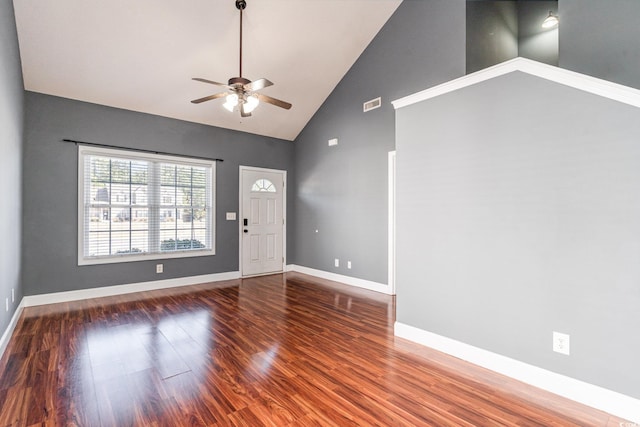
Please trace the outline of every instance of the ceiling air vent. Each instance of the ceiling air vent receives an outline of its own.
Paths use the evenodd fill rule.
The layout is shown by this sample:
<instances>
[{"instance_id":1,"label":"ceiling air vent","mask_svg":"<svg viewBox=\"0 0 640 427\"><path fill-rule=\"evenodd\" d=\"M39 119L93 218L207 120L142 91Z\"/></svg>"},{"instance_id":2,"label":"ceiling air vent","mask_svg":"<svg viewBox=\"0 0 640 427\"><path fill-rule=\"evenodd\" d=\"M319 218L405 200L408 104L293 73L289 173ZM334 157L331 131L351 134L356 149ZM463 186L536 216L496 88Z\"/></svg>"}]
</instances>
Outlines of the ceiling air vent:
<instances>
[{"instance_id":1,"label":"ceiling air vent","mask_svg":"<svg viewBox=\"0 0 640 427\"><path fill-rule=\"evenodd\" d=\"M379 108L381 105L381 96L377 98L363 103L363 112L367 112L374 109Z\"/></svg>"}]
</instances>

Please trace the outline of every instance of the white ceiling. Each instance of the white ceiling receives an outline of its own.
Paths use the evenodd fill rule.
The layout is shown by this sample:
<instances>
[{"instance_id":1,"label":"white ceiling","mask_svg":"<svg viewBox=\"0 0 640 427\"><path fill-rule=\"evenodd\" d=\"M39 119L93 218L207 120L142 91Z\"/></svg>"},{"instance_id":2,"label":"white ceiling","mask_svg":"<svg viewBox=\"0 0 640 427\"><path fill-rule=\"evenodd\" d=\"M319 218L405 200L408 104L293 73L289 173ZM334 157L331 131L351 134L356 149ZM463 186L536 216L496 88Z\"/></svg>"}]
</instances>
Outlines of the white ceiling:
<instances>
[{"instance_id":1,"label":"white ceiling","mask_svg":"<svg viewBox=\"0 0 640 427\"><path fill-rule=\"evenodd\" d=\"M76 0L14 0L14 4L25 86L26 90L289 140L293 141L369 43L403 0L248 0L244 14L243 77L253 80L266 76L275 85L260 92L294 104L290 111L266 104L260 105L250 118L241 118L238 112L230 113L221 107L224 100L218 99L197 105L189 102L225 89L191 80L192 76L223 82L238 75L239 13L233 0L120 0L98 1Z\"/></svg>"}]
</instances>

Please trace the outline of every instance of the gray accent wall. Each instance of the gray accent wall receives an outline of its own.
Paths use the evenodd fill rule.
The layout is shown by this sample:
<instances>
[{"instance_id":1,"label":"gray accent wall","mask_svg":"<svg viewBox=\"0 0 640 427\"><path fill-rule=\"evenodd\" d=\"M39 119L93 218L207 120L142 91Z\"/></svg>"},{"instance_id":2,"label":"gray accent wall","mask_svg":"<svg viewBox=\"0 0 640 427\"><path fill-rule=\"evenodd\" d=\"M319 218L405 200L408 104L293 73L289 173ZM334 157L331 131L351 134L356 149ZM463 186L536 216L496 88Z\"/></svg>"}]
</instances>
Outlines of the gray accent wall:
<instances>
[{"instance_id":1,"label":"gray accent wall","mask_svg":"<svg viewBox=\"0 0 640 427\"><path fill-rule=\"evenodd\" d=\"M23 279L25 294L30 295L225 272L239 271L238 221L225 221L225 212L238 212L239 200L239 165L288 170L288 180L293 180L293 143L286 141L82 102L30 92L26 92L26 126L24 158L24 188ZM61 142L65 137L69 139L188 155L223 158L224 162L217 162L216 181L216 255L212 256L161 260L165 273L155 274L155 261L145 261L85 266L77 266L78 205L77 194L77 146ZM293 216L293 207L291 202L288 206L288 215ZM288 200L294 199L290 193Z\"/></svg>"},{"instance_id":2,"label":"gray accent wall","mask_svg":"<svg viewBox=\"0 0 640 427\"><path fill-rule=\"evenodd\" d=\"M617 83L640 89L640 33L640 0L561 0L559 4L560 30L559 66L568 69Z\"/></svg>"},{"instance_id":3,"label":"gray accent wall","mask_svg":"<svg viewBox=\"0 0 640 427\"><path fill-rule=\"evenodd\" d=\"M518 0L518 56L530 59L551 65L558 66L559 54L559 26L551 29L545 29L540 26L546 18L551 10L556 16L558 13L558 1Z\"/></svg>"},{"instance_id":4,"label":"gray accent wall","mask_svg":"<svg viewBox=\"0 0 640 427\"><path fill-rule=\"evenodd\" d=\"M397 321L633 397L640 398L640 371L637 366L640 343L638 311L640 297L640 109L522 73L516 72L397 110ZM571 334L571 356L552 352L552 331Z\"/></svg>"},{"instance_id":5,"label":"gray accent wall","mask_svg":"<svg viewBox=\"0 0 640 427\"><path fill-rule=\"evenodd\" d=\"M390 102L405 95L464 75L465 17L465 0L405 0L363 53L295 141L295 169L296 173L294 242L289 251L289 263L387 284L387 246L388 217L387 164L388 152L395 149L395 114ZM382 97L382 107L363 114L363 102ZM338 138L338 146L328 147L328 139ZM334 258L341 259L340 267L334 267ZM352 270L347 269L347 261L352 261ZM323 76L308 76L312 79Z\"/></svg>"},{"instance_id":6,"label":"gray accent wall","mask_svg":"<svg viewBox=\"0 0 640 427\"><path fill-rule=\"evenodd\" d=\"M22 291L20 275L21 225L21 194L24 98L22 74L12 0L0 0L0 181L2 185L0 209L0 234L2 241L0 248L0 336L4 333L22 298ZM7 297L9 301L9 309L7 312L5 305ZM12 302L12 288L15 293L15 301Z\"/></svg>"},{"instance_id":7,"label":"gray accent wall","mask_svg":"<svg viewBox=\"0 0 640 427\"><path fill-rule=\"evenodd\" d=\"M466 0L466 70L467 74L492 66L517 57L523 57L554 66L558 66L559 44L559 34L558 27L551 29L542 29L541 24L548 15L549 11L558 12L558 0Z\"/></svg>"},{"instance_id":8,"label":"gray accent wall","mask_svg":"<svg viewBox=\"0 0 640 427\"><path fill-rule=\"evenodd\" d=\"M471 73L514 58L518 56L518 36L519 32L518 25L518 3L514 1L505 1L467 0L466 5L466 70L467 74Z\"/></svg>"}]
</instances>

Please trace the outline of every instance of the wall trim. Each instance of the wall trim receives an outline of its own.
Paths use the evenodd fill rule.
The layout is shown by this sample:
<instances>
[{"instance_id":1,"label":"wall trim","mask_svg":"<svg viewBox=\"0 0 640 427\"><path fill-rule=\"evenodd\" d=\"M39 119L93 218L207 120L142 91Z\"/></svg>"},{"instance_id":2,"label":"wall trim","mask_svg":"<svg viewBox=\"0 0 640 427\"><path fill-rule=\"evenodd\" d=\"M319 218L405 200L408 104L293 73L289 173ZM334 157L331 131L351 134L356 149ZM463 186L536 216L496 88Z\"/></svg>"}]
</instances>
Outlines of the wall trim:
<instances>
[{"instance_id":1,"label":"wall trim","mask_svg":"<svg viewBox=\"0 0 640 427\"><path fill-rule=\"evenodd\" d=\"M389 293L396 295L396 174L396 150L388 152L388 277Z\"/></svg>"},{"instance_id":2,"label":"wall trim","mask_svg":"<svg viewBox=\"0 0 640 427\"><path fill-rule=\"evenodd\" d=\"M324 279L343 283L352 286L366 289L390 295L392 291L388 285L344 275L310 268L293 264L287 265L286 271L297 272Z\"/></svg>"},{"instance_id":3,"label":"wall trim","mask_svg":"<svg viewBox=\"0 0 640 427\"><path fill-rule=\"evenodd\" d=\"M591 384L556 373L452 339L405 324L396 321L394 328L395 336L415 342L512 378L591 407L628 420L640 422L640 400Z\"/></svg>"},{"instance_id":4,"label":"wall trim","mask_svg":"<svg viewBox=\"0 0 640 427\"><path fill-rule=\"evenodd\" d=\"M132 293L170 288L220 281L237 279L241 277L238 270L232 272L218 273L169 279L128 284L108 286L95 288L27 296L23 297L22 303L24 307L72 301Z\"/></svg>"},{"instance_id":5,"label":"wall trim","mask_svg":"<svg viewBox=\"0 0 640 427\"><path fill-rule=\"evenodd\" d=\"M18 306L15 311L7 327L2 335L0 339L0 358L2 358L12 336L16 326L19 318L23 310L24 306L24 297Z\"/></svg>"},{"instance_id":6,"label":"wall trim","mask_svg":"<svg viewBox=\"0 0 640 427\"><path fill-rule=\"evenodd\" d=\"M524 58L518 57L470 74L396 100L392 102L395 109L407 106L432 98L495 78L515 71L519 71L587 92L640 108L640 90L583 74Z\"/></svg>"}]
</instances>

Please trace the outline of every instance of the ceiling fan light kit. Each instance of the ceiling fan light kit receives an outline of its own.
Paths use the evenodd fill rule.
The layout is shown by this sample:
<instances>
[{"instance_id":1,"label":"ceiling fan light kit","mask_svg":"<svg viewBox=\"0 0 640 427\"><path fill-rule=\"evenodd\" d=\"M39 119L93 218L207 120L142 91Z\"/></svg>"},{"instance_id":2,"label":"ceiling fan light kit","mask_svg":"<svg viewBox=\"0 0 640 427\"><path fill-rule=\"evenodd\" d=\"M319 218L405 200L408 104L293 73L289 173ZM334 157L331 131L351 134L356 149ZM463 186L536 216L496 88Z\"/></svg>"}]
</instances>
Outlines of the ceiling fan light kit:
<instances>
[{"instance_id":1,"label":"ceiling fan light kit","mask_svg":"<svg viewBox=\"0 0 640 427\"><path fill-rule=\"evenodd\" d=\"M252 81L242 77L242 12L247 7L246 0L235 0L236 7L240 12L240 20L239 77L233 77L228 80L228 84L225 84L201 78L192 78L194 80L223 87L228 89L228 91L215 94L191 101L192 103L197 104L211 100L221 98L225 98L224 108L232 113L239 104L241 117L250 117L252 113L261 101L288 110L293 106L290 103L258 93L258 91L273 85L272 82L264 78Z\"/></svg>"},{"instance_id":2,"label":"ceiling fan light kit","mask_svg":"<svg viewBox=\"0 0 640 427\"><path fill-rule=\"evenodd\" d=\"M228 111L233 112L233 111L238 104L239 103L239 99L237 94L230 94L226 96L226 101L223 105L223 107L227 109Z\"/></svg>"}]
</instances>

